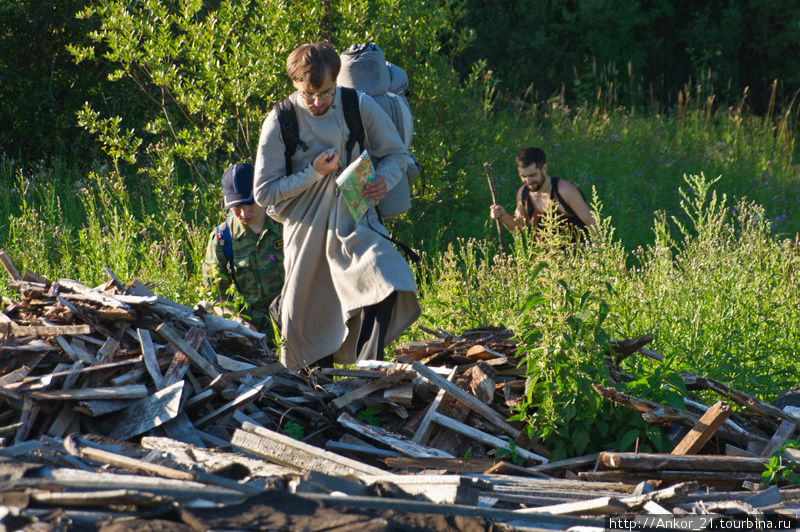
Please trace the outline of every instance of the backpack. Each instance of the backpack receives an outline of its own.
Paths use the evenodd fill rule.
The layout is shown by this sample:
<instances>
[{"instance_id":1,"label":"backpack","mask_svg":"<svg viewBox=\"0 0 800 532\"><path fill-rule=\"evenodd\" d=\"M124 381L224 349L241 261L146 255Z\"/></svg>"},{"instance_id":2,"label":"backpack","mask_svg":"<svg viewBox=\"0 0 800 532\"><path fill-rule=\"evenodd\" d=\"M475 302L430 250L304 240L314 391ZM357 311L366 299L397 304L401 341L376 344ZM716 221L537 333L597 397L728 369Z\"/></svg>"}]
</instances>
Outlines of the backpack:
<instances>
[{"instance_id":1,"label":"backpack","mask_svg":"<svg viewBox=\"0 0 800 532\"><path fill-rule=\"evenodd\" d=\"M230 230L228 223L228 217L226 220L218 226L216 228L216 235L222 246L223 252L227 261L227 270L232 278L234 273L233 262L233 251L232 240Z\"/></svg>"},{"instance_id":2,"label":"backpack","mask_svg":"<svg viewBox=\"0 0 800 532\"><path fill-rule=\"evenodd\" d=\"M354 45L340 55L341 67L336 83L342 87L353 88L371 96L393 121L407 149L411 146L413 134L413 118L407 97L410 93L408 76L403 70L386 60L383 51L374 43L369 42ZM378 210L384 218L392 218L405 212L411 207L410 182L420 175L421 169L415 157L409 152L406 176L396 186L389 190L386 197L378 203Z\"/></svg>"}]
</instances>

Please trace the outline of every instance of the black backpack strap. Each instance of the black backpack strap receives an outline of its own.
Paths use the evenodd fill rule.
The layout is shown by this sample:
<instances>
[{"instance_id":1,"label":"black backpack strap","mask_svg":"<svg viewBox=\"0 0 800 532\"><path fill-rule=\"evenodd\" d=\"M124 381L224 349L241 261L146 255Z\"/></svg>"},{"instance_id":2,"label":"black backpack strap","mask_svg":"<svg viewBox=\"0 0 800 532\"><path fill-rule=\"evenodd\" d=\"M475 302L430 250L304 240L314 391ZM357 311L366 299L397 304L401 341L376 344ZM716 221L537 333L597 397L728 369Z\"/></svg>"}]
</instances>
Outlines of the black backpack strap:
<instances>
[{"instance_id":1,"label":"black backpack strap","mask_svg":"<svg viewBox=\"0 0 800 532\"><path fill-rule=\"evenodd\" d=\"M558 190L558 186L561 178L552 178L552 184L556 197L558 201L563 207L567 214L573 218L572 223L580 228L583 228L587 225L576 214L572 208L560 194ZM585 197L582 191L579 188L578 191L582 198L586 201Z\"/></svg>"},{"instance_id":2,"label":"black backpack strap","mask_svg":"<svg viewBox=\"0 0 800 532\"><path fill-rule=\"evenodd\" d=\"M370 225L368 218L367 222L370 227L377 233L392 242L396 247L400 249L401 253L405 256L406 260L412 262L413 264L417 264L421 261L421 257L409 246L391 236L387 236ZM376 204L375 208L378 218L380 224L385 226L382 215Z\"/></svg>"},{"instance_id":3,"label":"black backpack strap","mask_svg":"<svg viewBox=\"0 0 800 532\"><path fill-rule=\"evenodd\" d=\"M232 239L227 218L227 219L216 228L216 233L222 247L227 263L227 272L233 277L234 273L233 264L233 254Z\"/></svg>"},{"instance_id":4,"label":"black backpack strap","mask_svg":"<svg viewBox=\"0 0 800 532\"><path fill-rule=\"evenodd\" d=\"M288 98L275 105L275 109L279 124L281 134L285 147L284 151L286 171L286 175L290 175L293 173L291 159L299 146L303 151L307 151L309 148L306 143L301 140L299 136L299 127L296 113L291 99Z\"/></svg>"},{"instance_id":5,"label":"black backpack strap","mask_svg":"<svg viewBox=\"0 0 800 532\"><path fill-rule=\"evenodd\" d=\"M343 113L349 132L345 147L348 157L357 142L359 146L359 154L365 147L365 130L361 118L357 91L353 88L341 87L340 89L343 107Z\"/></svg>"}]
</instances>

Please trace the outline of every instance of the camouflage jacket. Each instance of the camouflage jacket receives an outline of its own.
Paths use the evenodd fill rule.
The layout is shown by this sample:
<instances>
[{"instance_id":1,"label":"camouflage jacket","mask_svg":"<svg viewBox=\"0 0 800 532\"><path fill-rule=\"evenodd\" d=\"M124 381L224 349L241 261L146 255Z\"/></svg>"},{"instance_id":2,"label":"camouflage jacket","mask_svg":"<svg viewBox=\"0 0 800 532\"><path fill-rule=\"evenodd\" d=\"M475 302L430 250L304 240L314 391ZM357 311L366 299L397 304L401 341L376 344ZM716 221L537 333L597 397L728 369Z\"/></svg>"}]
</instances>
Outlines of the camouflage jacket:
<instances>
[{"instance_id":1,"label":"camouflage jacket","mask_svg":"<svg viewBox=\"0 0 800 532\"><path fill-rule=\"evenodd\" d=\"M217 233L216 227L210 234L202 267L203 297L216 302L229 302L233 300L232 285L240 294L248 307L243 311L259 331L269 335L272 331L268 308L273 299L280 294L284 279L282 225L267 217L263 231L258 236L234 216L228 216L227 221L229 226L233 251L232 272L228 272L228 262L223 249L223 244Z\"/></svg>"}]
</instances>

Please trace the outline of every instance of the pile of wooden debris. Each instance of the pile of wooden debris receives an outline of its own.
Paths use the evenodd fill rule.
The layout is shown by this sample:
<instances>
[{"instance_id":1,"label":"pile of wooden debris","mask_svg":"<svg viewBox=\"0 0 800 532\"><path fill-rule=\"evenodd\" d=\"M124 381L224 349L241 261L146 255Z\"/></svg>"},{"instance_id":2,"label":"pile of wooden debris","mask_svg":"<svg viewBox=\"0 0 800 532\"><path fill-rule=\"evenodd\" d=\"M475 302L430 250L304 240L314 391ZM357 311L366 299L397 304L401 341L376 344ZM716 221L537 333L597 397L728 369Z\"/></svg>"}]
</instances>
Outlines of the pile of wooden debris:
<instances>
[{"instance_id":1,"label":"pile of wooden debris","mask_svg":"<svg viewBox=\"0 0 800 532\"><path fill-rule=\"evenodd\" d=\"M234 322L158 297L139 281L123 284L110 272L107 284L92 288L71 280L49 281L29 271L20 275L5 255L0 255L20 298L2 300L0 332L0 530L35 526L42 529L126 530L148 526L174 530L236 529L313 530L489 530L523 528L566 529L577 525L604 527L603 517L651 513L679 518L730 513L753 517L775 514L796 517L800 511L800 489L767 489L759 483L765 464L800 424L798 411L769 405L710 379L686 375L689 388L712 390L756 415L733 414L727 402L708 407L687 399L685 411L650 403L598 384L596 391L613 402L639 410L648 421L687 427L672 454L602 453L550 463L548 449L526 437L520 425L506 421L525 391L525 372L519 361L513 332L501 327L476 328L457 335L428 330L434 339L401 345L393 362L365 362L352 369L335 368L301 372L289 371L271 357L263 336ZM642 338L617 343L608 363L615 380L628 379L618 362L634 353L657 358ZM782 460L800 461L790 448Z\"/></svg>"}]
</instances>

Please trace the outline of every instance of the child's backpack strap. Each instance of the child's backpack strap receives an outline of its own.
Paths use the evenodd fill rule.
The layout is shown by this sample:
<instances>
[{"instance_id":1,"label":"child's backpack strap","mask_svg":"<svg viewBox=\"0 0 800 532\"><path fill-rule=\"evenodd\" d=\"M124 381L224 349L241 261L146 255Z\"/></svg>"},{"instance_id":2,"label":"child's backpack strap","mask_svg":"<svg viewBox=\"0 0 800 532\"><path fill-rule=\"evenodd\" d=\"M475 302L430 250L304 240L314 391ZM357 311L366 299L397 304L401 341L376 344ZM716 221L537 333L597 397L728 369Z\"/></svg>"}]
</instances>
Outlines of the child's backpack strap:
<instances>
[{"instance_id":1,"label":"child's backpack strap","mask_svg":"<svg viewBox=\"0 0 800 532\"><path fill-rule=\"evenodd\" d=\"M352 88L342 87L340 88L345 121L349 130L349 133L345 148L348 156L357 142L359 145L359 154L365 147L365 130L361 118L359 104L359 98L356 90Z\"/></svg>"},{"instance_id":2,"label":"child's backpack strap","mask_svg":"<svg viewBox=\"0 0 800 532\"><path fill-rule=\"evenodd\" d=\"M299 127L294 105L289 97L274 106L279 123L281 135L285 146L284 152L286 171L287 176L293 174L291 159L299 146L303 151L307 151L309 148L306 143L301 140L299 136Z\"/></svg>"},{"instance_id":3,"label":"child's backpack strap","mask_svg":"<svg viewBox=\"0 0 800 532\"><path fill-rule=\"evenodd\" d=\"M232 239L227 219L217 227L216 230L217 237L221 244L227 263L227 272L233 277L234 270L233 265L233 254Z\"/></svg>"}]
</instances>

